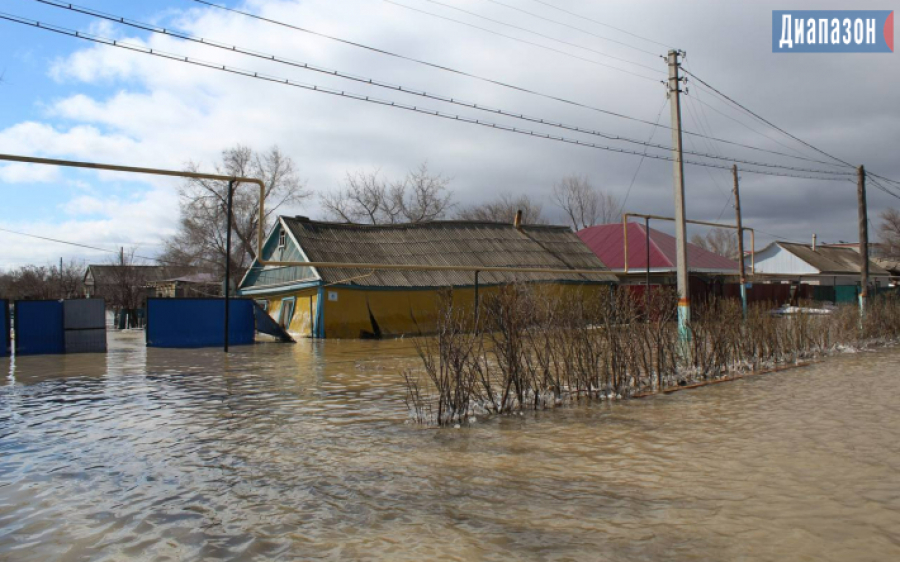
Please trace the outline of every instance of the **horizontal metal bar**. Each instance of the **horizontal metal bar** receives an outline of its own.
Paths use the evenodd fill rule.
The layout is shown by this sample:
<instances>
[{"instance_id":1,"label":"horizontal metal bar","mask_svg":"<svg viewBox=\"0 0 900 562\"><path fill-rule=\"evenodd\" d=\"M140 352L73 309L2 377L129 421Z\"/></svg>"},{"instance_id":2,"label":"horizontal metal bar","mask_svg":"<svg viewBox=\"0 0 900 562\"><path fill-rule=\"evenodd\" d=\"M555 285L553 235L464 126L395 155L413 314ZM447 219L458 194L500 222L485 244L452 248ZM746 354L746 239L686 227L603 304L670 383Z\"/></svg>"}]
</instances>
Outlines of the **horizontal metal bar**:
<instances>
[{"instance_id":1,"label":"horizontal metal bar","mask_svg":"<svg viewBox=\"0 0 900 562\"><path fill-rule=\"evenodd\" d=\"M162 176L225 181L233 181L237 184L244 183L250 183L258 185L260 189L258 237L257 246L257 255L261 256L263 242L264 224L265 185L263 181L255 178L245 177L238 177L222 175L152 168L137 167L87 162L33 157L7 154L0 154L0 161L6 161L33 164L52 165L68 167L144 174Z\"/></svg>"},{"instance_id":2,"label":"horizontal metal bar","mask_svg":"<svg viewBox=\"0 0 900 562\"><path fill-rule=\"evenodd\" d=\"M674 217L668 217L656 215L632 213L623 213L624 239L624 273L629 274L628 255L628 234L627 230L628 218L632 217L650 219L669 221L675 221ZM751 275L755 275L755 230L750 227L742 227L740 231L750 231L751 235ZM697 220L685 219L686 223L717 227L738 230L738 226ZM741 256L742 261L745 256Z\"/></svg>"},{"instance_id":3,"label":"horizontal metal bar","mask_svg":"<svg viewBox=\"0 0 900 562\"><path fill-rule=\"evenodd\" d=\"M452 271L512 273L578 274L583 275L600 274L615 276L607 270L589 269L562 269L527 267L467 266L460 265L440 266L417 264L380 264L358 263L302 262L265 261L262 257L264 219L265 183L257 178L227 176L223 175L116 165L12 155L0 154L0 160L15 162L101 170L175 177L229 181L237 183L252 183L260 186L259 217L259 226L257 246L257 263L262 266L300 266L318 268L344 268L382 270L437 271Z\"/></svg>"}]
</instances>

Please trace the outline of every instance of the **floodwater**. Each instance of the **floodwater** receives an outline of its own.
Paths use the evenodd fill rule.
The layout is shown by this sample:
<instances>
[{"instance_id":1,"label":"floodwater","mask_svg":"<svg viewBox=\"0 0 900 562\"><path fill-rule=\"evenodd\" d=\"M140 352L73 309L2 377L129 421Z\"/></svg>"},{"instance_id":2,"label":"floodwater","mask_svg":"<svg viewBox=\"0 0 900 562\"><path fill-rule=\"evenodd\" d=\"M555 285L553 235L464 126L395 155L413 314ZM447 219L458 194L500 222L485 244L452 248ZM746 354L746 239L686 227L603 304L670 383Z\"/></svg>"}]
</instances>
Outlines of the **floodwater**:
<instances>
[{"instance_id":1,"label":"floodwater","mask_svg":"<svg viewBox=\"0 0 900 562\"><path fill-rule=\"evenodd\" d=\"M162 560L697 560L900 561L900 349L845 355L808 367L639 400L596 404L481 422L469 428L434 430L408 424L399 371L415 363L411 342L303 341L294 346L270 344L239 348L226 359L220 351L144 350L140 334L112 334L109 355L0 359L0 551L1 561Z\"/></svg>"}]
</instances>

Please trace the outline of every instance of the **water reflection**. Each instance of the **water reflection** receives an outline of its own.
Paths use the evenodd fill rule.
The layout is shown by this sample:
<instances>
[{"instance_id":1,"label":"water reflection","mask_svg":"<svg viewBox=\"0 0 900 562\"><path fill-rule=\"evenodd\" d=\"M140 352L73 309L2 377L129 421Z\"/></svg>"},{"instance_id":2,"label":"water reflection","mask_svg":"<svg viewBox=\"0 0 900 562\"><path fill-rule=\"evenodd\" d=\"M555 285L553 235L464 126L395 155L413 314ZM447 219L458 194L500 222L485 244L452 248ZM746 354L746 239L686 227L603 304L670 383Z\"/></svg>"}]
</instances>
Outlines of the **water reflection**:
<instances>
[{"instance_id":1,"label":"water reflection","mask_svg":"<svg viewBox=\"0 0 900 562\"><path fill-rule=\"evenodd\" d=\"M416 363L411 342L302 342L294 346L264 345L242 348L226 357L219 350L144 350L138 335L116 335L108 355L36 357L0 361L9 383L0 388L0 560L384 559L527 560L703 560L746 559L885 560L900 557L900 414L893 401L900 393L900 350L844 356L815 366L651 399L589 406L492 420L464 430L433 430L407 425L400 371Z\"/></svg>"}]
</instances>

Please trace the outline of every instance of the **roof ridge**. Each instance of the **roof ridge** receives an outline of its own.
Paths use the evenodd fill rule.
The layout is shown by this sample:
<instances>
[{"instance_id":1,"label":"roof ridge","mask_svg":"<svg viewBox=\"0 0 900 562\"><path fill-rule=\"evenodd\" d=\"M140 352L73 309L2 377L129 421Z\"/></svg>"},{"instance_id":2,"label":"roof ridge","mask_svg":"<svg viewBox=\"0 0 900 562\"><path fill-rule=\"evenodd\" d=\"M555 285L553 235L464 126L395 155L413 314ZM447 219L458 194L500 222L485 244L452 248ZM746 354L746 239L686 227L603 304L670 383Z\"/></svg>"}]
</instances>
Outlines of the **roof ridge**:
<instances>
[{"instance_id":1,"label":"roof ridge","mask_svg":"<svg viewBox=\"0 0 900 562\"><path fill-rule=\"evenodd\" d=\"M370 229L377 230L386 229L419 228L440 225L468 225L492 227L507 227L514 229L513 223L455 219L382 224L368 224L345 222L323 221L308 219L301 219L296 216L286 215L279 215L281 219L295 223L321 226L338 227L356 229ZM569 226L565 225L535 224L523 224L522 229L547 230L571 230Z\"/></svg>"}]
</instances>

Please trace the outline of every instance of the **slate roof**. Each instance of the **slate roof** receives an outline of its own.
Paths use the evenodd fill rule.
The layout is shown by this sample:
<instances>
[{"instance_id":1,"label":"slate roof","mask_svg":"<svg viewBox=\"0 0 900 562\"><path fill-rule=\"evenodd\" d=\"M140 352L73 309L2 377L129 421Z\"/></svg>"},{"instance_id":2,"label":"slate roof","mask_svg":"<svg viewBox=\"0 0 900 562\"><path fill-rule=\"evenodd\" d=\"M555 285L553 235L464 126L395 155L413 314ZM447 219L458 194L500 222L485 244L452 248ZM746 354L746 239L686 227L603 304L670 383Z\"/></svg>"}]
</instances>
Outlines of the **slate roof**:
<instances>
[{"instance_id":1,"label":"slate roof","mask_svg":"<svg viewBox=\"0 0 900 562\"><path fill-rule=\"evenodd\" d=\"M604 272L593 274L499 273L485 272L479 273L479 283L486 284L515 282L558 281L613 283L618 280L568 227L525 225L519 230L509 223L458 221L436 221L427 223L388 225L363 225L321 222L292 217L280 217L284 224L288 227L309 261L320 262L525 267L563 269L596 269ZM463 271L374 271L357 268L317 268L324 283L342 283L371 287L432 287L467 286L474 284L474 272Z\"/></svg>"},{"instance_id":2,"label":"slate roof","mask_svg":"<svg viewBox=\"0 0 900 562\"><path fill-rule=\"evenodd\" d=\"M625 266L625 244L624 229L621 223L589 227L578 232L578 235L593 252L612 270L623 270ZM728 274L739 274L740 265L738 262L713 253L693 244L688 243L688 266L691 271ZM650 228L650 268L654 271L675 271L677 262L675 237ZM629 272L643 270L647 268L646 243L647 235L644 225L630 221L627 225L628 231L628 262Z\"/></svg>"},{"instance_id":3,"label":"slate roof","mask_svg":"<svg viewBox=\"0 0 900 562\"><path fill-rule=\"evenodd\" d=\"M86 279L88 273L92 274L93 280L96 285L102 285L111 283L115 283L117 270L123 266L106 264L89 264L86 269L84 278ZM128 265L127 268L139 270L141 279L147 282L160 281L170 274L171 270L165 266L145 265Z\"/></svg>"},{"instance_id":4,"label":"slate roof","mask_svg":"<svg viewBox=\"0 0 900 562\"><path fill-rule=\"evenodd\" d=\"M860 253L851 247L822 246L818 245L814 251L811 245L777 241L776 244L818 270L823 274L860 274ZM873 275L889 275L889 272L869 259L869 273Z\"/></svg>"}]
</instances>

